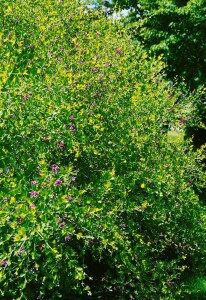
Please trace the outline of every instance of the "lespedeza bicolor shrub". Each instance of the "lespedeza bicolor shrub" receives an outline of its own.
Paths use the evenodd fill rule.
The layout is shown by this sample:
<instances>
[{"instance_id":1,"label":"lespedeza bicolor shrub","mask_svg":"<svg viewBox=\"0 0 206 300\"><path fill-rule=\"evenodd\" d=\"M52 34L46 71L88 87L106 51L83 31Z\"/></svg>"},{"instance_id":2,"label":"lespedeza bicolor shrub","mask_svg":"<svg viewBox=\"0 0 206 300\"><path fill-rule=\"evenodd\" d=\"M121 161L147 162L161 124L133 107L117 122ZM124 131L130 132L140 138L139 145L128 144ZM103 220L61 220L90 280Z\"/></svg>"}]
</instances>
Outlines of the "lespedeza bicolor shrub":
<instances>
[{"instance_id":1,"label":"lespedeza bicolor shrub","mask_svg":"<svg viewBox=\"0 0 206 300\"><path fill-rule=\"evenodd\" d=\"M2 1L0 33L1 52L0 149L1 156L0 169L0 281L1 299L82 299L178 299L184 297L186 292L180 277L187 270L195 270L203 265L205 224L203 217L204 212L195 190L204 185L204 175L198 162L202 160L201 152L193 153L187 144L171 144L167 138L168 124L176 121L176 92L164 79L162 60L149 58L139 45L134 44L121 26L75 1Z\"/></svg>"}]
</instances>

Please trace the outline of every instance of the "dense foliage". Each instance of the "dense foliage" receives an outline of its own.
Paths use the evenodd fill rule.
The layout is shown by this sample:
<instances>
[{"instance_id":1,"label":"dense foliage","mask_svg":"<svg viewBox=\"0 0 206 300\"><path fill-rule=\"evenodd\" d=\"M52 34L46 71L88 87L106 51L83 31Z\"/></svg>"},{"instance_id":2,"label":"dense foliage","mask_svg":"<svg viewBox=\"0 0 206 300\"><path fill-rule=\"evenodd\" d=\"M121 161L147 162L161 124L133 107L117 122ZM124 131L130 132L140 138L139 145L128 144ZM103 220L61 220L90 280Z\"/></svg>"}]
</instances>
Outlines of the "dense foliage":
<instances>
[{"instance_id":1,"label":"dense foliage","mask_svg":"<svg viewBox=\"0 0 206 300\"><path fill-rule=\"evenodd\" d=\"M62 298L105 299L183 299L188 291L182 283L182 276L188 271L204 270L204 241L205 231L204 210L196 193L206 182L201 168L202 151L192 152L188 143L170 143L167 134L168 124L184 124L181 107L185 102L184 96L174 89L165 79L162 62L148 57L140 46L134 45L122 27L96 12L90 11L76 1L24 1L1 1L1 17L0 38L1 52L0 149L1 160L0 171L0 290L2 299L53 299Z\"/></svg>"}]
</instances>

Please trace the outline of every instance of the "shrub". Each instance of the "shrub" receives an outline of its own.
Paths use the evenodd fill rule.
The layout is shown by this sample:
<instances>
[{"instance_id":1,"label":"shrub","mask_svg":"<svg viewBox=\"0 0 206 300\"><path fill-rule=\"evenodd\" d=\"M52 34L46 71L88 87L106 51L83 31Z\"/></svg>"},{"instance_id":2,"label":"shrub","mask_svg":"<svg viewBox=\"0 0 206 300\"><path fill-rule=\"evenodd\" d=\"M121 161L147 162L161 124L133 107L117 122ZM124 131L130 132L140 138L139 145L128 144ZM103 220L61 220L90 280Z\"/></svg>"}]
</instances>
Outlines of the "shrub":
<instances>
[{"instance_id":1,"label":"shrub","mask_svg":"<svg viewBox=\"0 0 206 300\"><path fill-rule=\"evenodd\" d=\"M200 168L201 152L193 153L186 143L174 144L168 142L166 132L169 122L175 122L177 95L172 87L165 81L161 61L150 59L141 48L133 44L122 28L95 12L91 12L75 0L72 4L65 1L29 1L4 2L2 7L1 48L2 71L1 76L1 163L0 176L1 221L0 260L1 296L5 299L55 299L59 297L77 299L83 298L122 299L170 299L184 297L185 290L180 280L185 269L197 269L203 263L205 226L203 217L204 211L195 191L204 184L204 174Z\"/></svg>"}]
</instances>

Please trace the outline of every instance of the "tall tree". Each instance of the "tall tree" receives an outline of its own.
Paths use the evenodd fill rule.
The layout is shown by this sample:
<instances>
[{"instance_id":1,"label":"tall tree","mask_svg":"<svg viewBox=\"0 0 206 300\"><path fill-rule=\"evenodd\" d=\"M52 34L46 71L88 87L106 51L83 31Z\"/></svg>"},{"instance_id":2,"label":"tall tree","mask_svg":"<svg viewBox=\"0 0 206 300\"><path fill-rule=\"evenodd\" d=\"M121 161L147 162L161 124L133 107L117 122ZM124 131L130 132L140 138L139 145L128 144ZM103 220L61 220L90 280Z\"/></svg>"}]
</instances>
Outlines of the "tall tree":
<instances>
[{"instance_id":1,"label":"tall tree","mask_svg":"<svg viewBox=\"0 0 206 300\"><path fill-rule=\"evenodd\" d=\"M190 90L193 90L205 84L206 80L206 0L152 0L115 0L111 1L104 1L104 4L107 8L107 14L112 13L115 8L120 10L127 9L128 14L124 21L128 28L135 38L142 42L151 55L158 56L162 54L167 66L166 71L168 78L173 80L176 76L180 82L184 80ZM206 142L206 121L205 102L206 104L205 90L200 90L201 97L194 99L194 106L193 117L188 119L186 132L189 137L194 136L194 146L198 147Z\"/></svg>"},{"instance_id":2,"label":"tall tree","mask_svg":"<svg viewBox=\"0 0 206 300\"><path fill-rule=\"evenodd\" d=\"M129 9L128 17L126 18L126 22L129 23L129 28L133 30L134 36L142 41L145 46L152 54L157 55L163 54L167 65L167 73L170 78L177 76L181 79L184 78L189 87L193 89L205 82L206 76L206 0L168 0L164 1L156 0L152 1L148 0L115 0L113 1L104 1L104 5L109 9L108 12L113 12L114 7L122 9ZM103 3L102 0L98 2Z\"/></svg>"}]
</instances>

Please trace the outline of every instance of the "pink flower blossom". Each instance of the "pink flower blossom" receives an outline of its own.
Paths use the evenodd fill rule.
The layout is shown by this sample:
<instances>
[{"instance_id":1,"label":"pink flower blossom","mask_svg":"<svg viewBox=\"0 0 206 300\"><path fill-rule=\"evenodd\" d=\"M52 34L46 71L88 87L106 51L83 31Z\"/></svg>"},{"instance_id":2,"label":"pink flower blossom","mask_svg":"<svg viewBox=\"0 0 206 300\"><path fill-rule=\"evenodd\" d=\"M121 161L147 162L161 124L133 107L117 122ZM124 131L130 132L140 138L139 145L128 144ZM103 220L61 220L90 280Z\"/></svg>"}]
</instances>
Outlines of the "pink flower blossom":
<instances>
[{"instance_id":1,"label":"pink flower blossom","mask_svg":"<svg viewBox=\"0 0 206 300\"><path fill-rule=\"evenodd\" d=\"M116 49L116 52L117 54L121 54L122 53L121 49L117 48L119 49Z\"/></svg>"},{"instance_id":2,"label":"pink flower blossom","mask_svg":"<svg viewBox=\"0 0 206 300\"><path fill-rule=\"evenodd\" d=\"M72 131L76 130L75 129L74 126L70 126L69 130L70 129Z\"/></svg>"},{"instance_id":3,"label":"pink flower blossom","mask_svg":"<svg viewBox=\"0 0 206 300\"><path fill-rule=\"evenodd\" d=\"M39 183L37 181L33 180L31 182L32 185L37 185Z\"/></svg>"},{"instance_id":4,"label":"pink flower blossom","mask_svg":"<svg viewBox=\"0 0 206 300\"><path fill-rule=\"evenodd\" d=\"M72 235L70 234L71 235L66 235L65 237L65 241L68 241L72 239Z\"/></svg>"},{"instance_id":5,"label":"pink flower blossom","mask_svg":"<svg viewBox=\"0 0 206 300\"><path fill-rule=\"evenodd\" d=\"M59 226L62 227L66 226L66 222L62 222L62 224L61 222Z\"/></svg>"},{"instance_id":6,"label":"pink flower blossom","mask_svg":"<svg viewBox=\"0 0 206 300\"><path fill-rule=\"evenodd\" d=\"M58 142L58 146L60 147L64 147L65 145L63 141L59 141L61 142Z\"/></svg>"},{"instance_id":7,"label":"pink flower blossom","mask_svg":"<svg viewBox=\"0 0 206 300\"><path fill-rule=\"evenodd\" d=\"M55 186L58 186L62 184L62 181L59 179L58 178L55 182Z\"/></svg>"},{"instance_id":8,"label":"pink flower blossom","mask_svg":"<svg viewBox=\"0 0 206 300\"><path fill-rule=\"evenodd\" d=\"M30 196L33 198L37 198L39 194L37 191L32 191L31 193L30 191Z\"/></svg>"},{"instance_id":9,"label":"pink flower blossom","mask_svg":"<svg viewBox=\"0 0 206 300\"><path fill-rule=\"evenodd\" d=\"M179 123L179 125L184 125L187 121L187 119L183 118L182 118Z\"/></svg>"},{"instance_id":10,"label":"pink flower blossom","mask_svg":"<svg viewBox=\"0 0 206 300\"><path fill-rule=\"evenodd\" d=\"M4 260L2 260L1 265L2 267L6 267L8 264L8 262Z\"/></svg>"},{"instance_id":11,"label":"pink flower blossom","mask_svg":"<svg viewBox=\"0 0 206 300\"><path fill-rule=\"evenodd\" d=\"M14 255L19 256L24 252L24 248L20 248L18 252Z\"/></svg>"},{"instance_id":12,"label":"pink flower blossom","mask_svg":"<svg viewBox=\"0 0 206 300\"><path fill-rule=\"evenodd\" d=\"M58 145L60 149L60 150L64 150L65 147L65 143L63 141L59 141L58 144Z\"/></svg>"},{"instance_id":13,"label":"pink flower blossom","mask_svg":"<svg viewBox=\"0 0 206 300\"><path fill-rule=\"evenodd\" d=\"M59 170L60 169L58 165L54 164L53 166L52 164L52 172L54 172L54 174L58 174Z\"/></svg>"}]
</instances>

